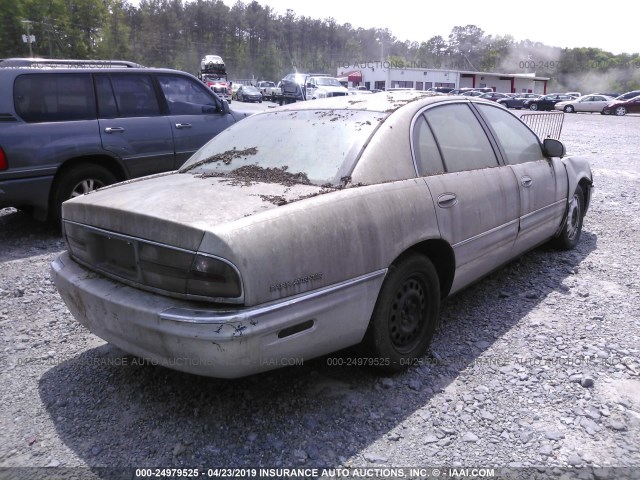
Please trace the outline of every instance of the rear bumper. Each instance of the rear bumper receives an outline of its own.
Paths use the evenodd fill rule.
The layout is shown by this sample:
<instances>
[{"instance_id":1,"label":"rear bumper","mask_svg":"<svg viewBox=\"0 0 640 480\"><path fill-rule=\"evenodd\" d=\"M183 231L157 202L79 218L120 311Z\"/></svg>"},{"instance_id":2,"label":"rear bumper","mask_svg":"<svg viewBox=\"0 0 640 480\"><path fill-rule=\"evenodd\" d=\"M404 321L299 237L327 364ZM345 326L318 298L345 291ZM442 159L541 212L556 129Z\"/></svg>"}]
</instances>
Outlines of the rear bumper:
<instances>
[{"instance_id":1,"label":"rear bumper","mask_svg":"<svg viewBox=\"0 0 640 480\"><path fill-rule=\"evenodd\" d=\"M12 207L34 206L32 207L47 209L50 190L53 180L53 176L42 176L27 178L2 180L0 176L0 208Z\"/></svg>"},{"instance_id":2,"label":"rear bumper","mask_svg":"<svg viewBox=\"0 0 640 480\"><path fill-rule=\"evenodd\" d=\"M93 273L71 260L67 253L63 253L52 262L52 277L63 299L76 319L93 333L125 351L166 367L195 374L223 378L235 378L290 365L299 365L305 360L345 348L361 341L368 325L386 270L382 270L319 290L255 307L230 309L212 308L205 304L181 301L132 288Z\"/></svg>"}]
</instances>

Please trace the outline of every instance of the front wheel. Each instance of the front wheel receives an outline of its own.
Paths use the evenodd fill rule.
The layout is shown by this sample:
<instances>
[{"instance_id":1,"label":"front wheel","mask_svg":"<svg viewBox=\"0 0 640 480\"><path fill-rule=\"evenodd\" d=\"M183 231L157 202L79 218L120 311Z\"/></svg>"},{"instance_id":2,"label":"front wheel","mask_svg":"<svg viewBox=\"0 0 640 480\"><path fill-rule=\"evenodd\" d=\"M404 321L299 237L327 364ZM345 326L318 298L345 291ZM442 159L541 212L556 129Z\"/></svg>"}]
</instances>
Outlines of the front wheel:
<instances>
[{"instance_id":1,"label":"front wheel","mask_svg":"<svg viewBox=\"0 0 640 480\"><path fill-rule=\"evenodd\" d=\"M615 111L615 115L618 116L624 116L627 112L627 111L626 107L622 106L618 106L620 107L616 107Z\"/></svg>"},{"instance_id":2,"label":"front wheel","mask_svg":"<svg viewBox=\"0 0 640 480\"><path fill-rule=\"evenodd\" d=\"M585 203L584 192L581 186L578 186L569 202L565 226L559 236L554 239L555 246L563 250L570 250L576 247L579 242L585 213Z\"/></svg>"},{"instance_id":3,"label":"front wheel","mask_svg":"<svg viewBox=\"0 0 640 480\"><path fill-rule=\"evenodd\" d=\"M435 332L440 306L440 287L437 273L431 261L423 255L411 253L391 265L378 297L361 349L367 357L385 361L378 363L381 369L392 372L402 371L425 353Z\"/></svg>"},{"instance_id":4,"label":"front wheel","mask_svg":"<svg viewBox=\"0 0 640 480\"><path fill-rule=\"evenodd\" d=\"M67 171L61 174L54 185L52 210L50 216L53 223L59 225L61 220L61 206L63 202L70 199L93 191L97 189L117 182L117 178L108 170L102 166L89 163L73 166Z\"/></svg>"},{"instance_id":5,"label":"front wheel","mask_svg":"<svg viewBox=\"0 0 640 480\"><path fill-rule=\"evenodd\" d=\"M529 109L533 111L537 111L538 109L538 105L534 103L532 103L531 105L530 103Z\"/></svg>"},{"instance_id":6,"label":"front wheel","mask_svg":"<svg viewBox=\"0 0 640 480\"><path fill-rule=\"evenodd\" d=\"M567 113L574 113L575 111L574 107L570 105L568 105L564 107L564 112Z\"/></svg>"}]
</instances>

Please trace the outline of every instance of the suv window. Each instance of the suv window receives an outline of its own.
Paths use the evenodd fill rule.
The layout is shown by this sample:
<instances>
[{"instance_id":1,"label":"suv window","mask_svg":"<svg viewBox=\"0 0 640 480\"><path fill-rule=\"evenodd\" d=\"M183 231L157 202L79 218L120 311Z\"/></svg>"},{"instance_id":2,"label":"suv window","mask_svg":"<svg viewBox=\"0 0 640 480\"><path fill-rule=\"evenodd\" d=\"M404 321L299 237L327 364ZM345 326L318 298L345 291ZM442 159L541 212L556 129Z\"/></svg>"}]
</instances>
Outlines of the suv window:
<instances>
[{"instance_id":1,"label":"suv window","mask_svg":"<svg viewBox=\"0 0 640 480\"><path fill-rule=\"evenodd\" d=\"M519 120L509 113L497 107L477 104L477 107L480 111L487 119L506 155L508 163L513 164L517 164L541 160L545 158L540 147L539 141L536 135Z\"/></svg>"},{"instance_id":2,"label":"suv window","mask_svg":"<svg viewBox=\"0 0 640 480\"><path fill-rule=\"evenodd\" d=\"M110 76L116 100L119 116L124 117L132 117L155 116L160 115L160 110L151 75L143 74L114 74Z\"/></svg>"},{"instance_id":3,"label":"suv window","mask_svg":"<svg viewBox=\"0 0 640 480\"><path fill-rule=\"evenodd\" d=\"M208 107L216 106L215 102L208 90L201 83L195 82L183 77L168 75L159 75L158 78L161 88L166 98L170 114L175 115L193 115L205 113L212 113Z\"/></svg>"},{"instance_id":4,"label":"suv window","mask_svg":"<svg viewBox=\"0 0 640 480\"><path fill-rule=\"evenodd\" d=\"M462 104L456 104L433 108L426 111L425 116L437 143L447 172L457 172L498 166L498 162L489 140L482 127L469 106Z\"/></svg>"},{"instance_id":5,"label":"suv window","mask_svg":"<svg viewBox=\"0 0 640 480\"><path fill-rule=\"evenodd\" d=\"M18 76L15 81L14 94L14 103L17 114L28 123L45 122L53 122L96 119L96 112L92 82L89 74L54 74L27 74Z\"/></svg>"}]
</instances>

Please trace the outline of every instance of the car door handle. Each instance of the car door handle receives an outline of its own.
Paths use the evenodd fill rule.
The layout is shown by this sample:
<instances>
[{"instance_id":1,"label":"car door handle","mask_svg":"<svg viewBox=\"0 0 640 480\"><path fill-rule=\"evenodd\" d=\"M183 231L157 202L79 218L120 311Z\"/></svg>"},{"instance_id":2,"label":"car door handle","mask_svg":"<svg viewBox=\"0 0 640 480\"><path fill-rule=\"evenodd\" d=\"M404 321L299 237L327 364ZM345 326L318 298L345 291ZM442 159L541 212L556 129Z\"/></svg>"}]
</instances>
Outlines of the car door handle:
<instances>
[{"instance_id":1,"label":"car door handle","mask_svg":"<svg viewBox=\"0 0 640 480\"><path fill-rule=\"evenodd\" d=\"M176 124L175 125L176 129L191 128L192 126L191 124L185 123L178 123Z\"/></svg>"},{"instance_id":2,"label":"car door handle","mask_svg":"<svg viewBox=\"0 0 640 480\"><path fill-rule=\"evenodd\" d=\"M126 130L122 127L107 127L103 130L108 134L115 133L120 133L125 131Z\"/></svg>"},{"instance_id":3,"label":"car door handle","mask_svg":"<svg viewBox=\"0 0 640 480\"><path fill-rule=\"evenodd\" d=\"M531 186L533 181L532 182L532 178L528 176L524 176L521 178L521 182L522 186L527 187L527 188Z\"/></svg>"},{"instance_id":4,"label":"car door handle","mask_svg":"<svg viewBox=\"0 0 640 480\"><path fill-rule=\"evenodd\" d=\"M445 193L438 196L438 205L443 208L449 208L453 206L457 203L457 196L453 193Z\"/></svg>"}]
</instances>

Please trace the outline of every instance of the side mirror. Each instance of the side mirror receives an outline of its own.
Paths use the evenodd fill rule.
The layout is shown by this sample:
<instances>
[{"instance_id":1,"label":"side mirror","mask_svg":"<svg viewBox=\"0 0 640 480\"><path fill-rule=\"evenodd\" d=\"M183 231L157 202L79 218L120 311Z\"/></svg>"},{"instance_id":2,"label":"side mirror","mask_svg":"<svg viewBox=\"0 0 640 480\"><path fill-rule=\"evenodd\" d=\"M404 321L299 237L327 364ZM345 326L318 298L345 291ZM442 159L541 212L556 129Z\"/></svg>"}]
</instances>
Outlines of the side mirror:
<instances>
[{"instance_id":1,"label":"side mirror","mask_svg":"<svg viewBox=\"0 0 640 480\"><path fill-rule=\"evenodd\" d=\"M564 144L558 140L550 138L546 138L543 142L543 149L545 156L550 157L562 157L566 155L566 150Z\"/></svg>"},{"instance_id":2,"label":"side mirror","mask_svg":"<svg viewBox=\"0 0 640 480\"><path fill-rule=\"evenodd\" d=\"M222 104L222 108L221 109L223 114L230 114L231 112L231 110L228 102L224 99L221 100Z\"/></svg>"}]
</instances>

